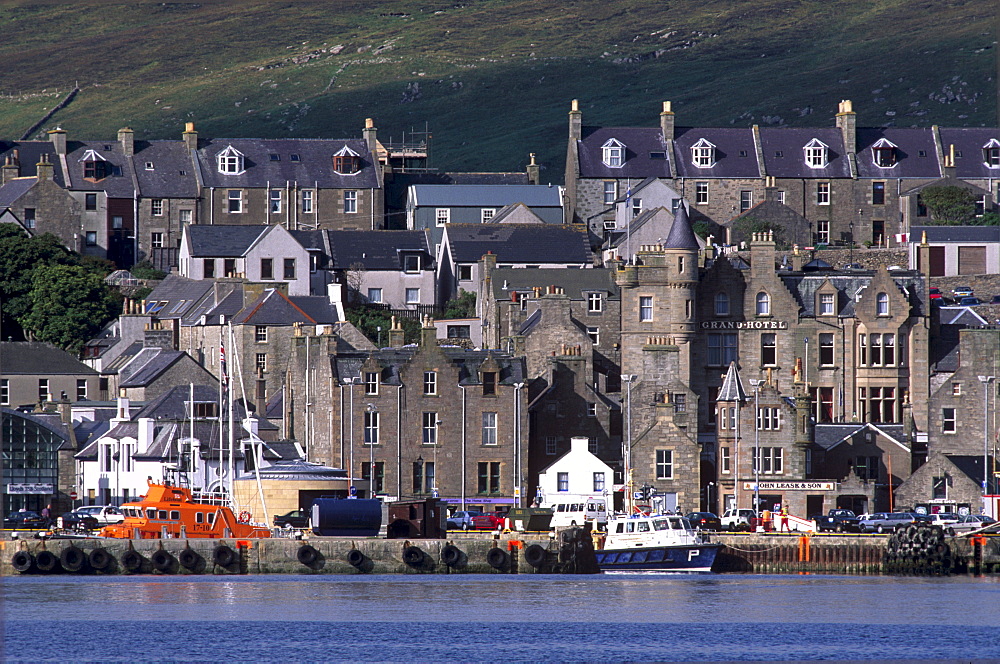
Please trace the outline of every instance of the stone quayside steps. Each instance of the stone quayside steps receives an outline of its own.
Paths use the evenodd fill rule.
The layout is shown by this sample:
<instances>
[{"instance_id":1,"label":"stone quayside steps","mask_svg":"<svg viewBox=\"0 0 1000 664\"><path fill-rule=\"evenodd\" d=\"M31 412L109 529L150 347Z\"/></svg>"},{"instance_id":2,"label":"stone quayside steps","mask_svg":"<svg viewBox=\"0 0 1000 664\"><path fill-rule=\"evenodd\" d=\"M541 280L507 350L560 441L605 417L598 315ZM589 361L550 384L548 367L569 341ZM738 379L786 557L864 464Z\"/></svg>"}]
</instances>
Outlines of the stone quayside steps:
<instances>
[{"instance_id":1,"label":"stone quayside steps","mask_svg":"<svg viewBox=\"0 0 1000 664\"><path fill-rule=\"evenodd\" d=\"M165 540L29 540L0 542L0 574L7 576L24 573L191 574L316 574L509 573L586 573L595 571L589 540L564 530L555 540L544 533L515 533L496 539L490 533L465 533L444 539L398 540L312 537L306 540L278 539L252 540L169 539ZM716 572L873 574L890 573L944 573L939 564L935 567L917 555L918 543L880 536L711 535L711 539L725 545L713 567ZM978 545L966 538L946 538L937 548L947 547L952 572L1000 572L1000 536L981 538ZM911 550L915 554L908 559L902 554Z\"/></svg>"}]
</instances>

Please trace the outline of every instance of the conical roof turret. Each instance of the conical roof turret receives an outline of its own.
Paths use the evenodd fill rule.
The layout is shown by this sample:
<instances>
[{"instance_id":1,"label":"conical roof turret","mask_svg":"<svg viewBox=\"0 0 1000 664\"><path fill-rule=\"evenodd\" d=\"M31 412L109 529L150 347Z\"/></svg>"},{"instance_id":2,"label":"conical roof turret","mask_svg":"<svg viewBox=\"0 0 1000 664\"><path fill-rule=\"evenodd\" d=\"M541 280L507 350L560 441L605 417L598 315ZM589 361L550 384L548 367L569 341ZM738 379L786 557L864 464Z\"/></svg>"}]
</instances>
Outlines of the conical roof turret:
<instances>
[{"instance_id":1,"label":"conical roof turret","mask_svg":"<svg viewBox=\"0 0 1000 664\"><path fill-rule=\"evenodd\" d=\"M670 249L699 250L699 245L697 239L692 229L686 208L682 200L675 214L673 222L668 236L663 246L664 249Z\"/></svg>"},{"instance_id":2,"label":"conical roof turret","mask_svg":"<svg viewBox=\"0 0 1000 664\"><path fill-rule=\"evenodd\" d=\"M737 367L735 362L731 362L728 370L718 394L717 401L722 402L743 402L748 400L748 396L742 384Z\"/></svg>"}]
</instances>

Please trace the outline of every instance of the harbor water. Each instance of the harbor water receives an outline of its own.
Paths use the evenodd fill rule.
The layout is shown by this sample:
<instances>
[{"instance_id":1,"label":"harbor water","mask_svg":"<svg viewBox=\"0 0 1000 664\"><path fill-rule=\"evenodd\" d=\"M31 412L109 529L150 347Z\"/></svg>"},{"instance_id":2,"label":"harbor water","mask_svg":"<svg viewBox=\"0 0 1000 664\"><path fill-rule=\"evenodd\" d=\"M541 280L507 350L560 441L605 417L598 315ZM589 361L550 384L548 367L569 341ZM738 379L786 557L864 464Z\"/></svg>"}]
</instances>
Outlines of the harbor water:
<instances>
[{"instance_id":1,"label":"harbor water","mask_svg":"<svg viewBox=\"0 0 1000 664\"><path fill-rule=\"evenodd\" d=\"M886 660L1000 660L1000 576L938 578L813 575L470 575L175 576L77 577L55 576L5 577L2 584L4 661L413 661Z\"/></svg>"}]
</instances>

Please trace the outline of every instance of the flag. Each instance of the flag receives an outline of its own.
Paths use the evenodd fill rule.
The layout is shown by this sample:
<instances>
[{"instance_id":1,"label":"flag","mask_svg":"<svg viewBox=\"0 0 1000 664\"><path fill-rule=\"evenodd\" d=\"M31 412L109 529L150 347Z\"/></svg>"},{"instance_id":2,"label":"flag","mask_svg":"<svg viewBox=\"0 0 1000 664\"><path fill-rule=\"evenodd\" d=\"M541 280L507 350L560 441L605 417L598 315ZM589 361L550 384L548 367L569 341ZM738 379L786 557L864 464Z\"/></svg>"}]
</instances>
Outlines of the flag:
<instances>
[{"instance_id":1,"label":"flag","mask_svg":"<svg viewBox=\"0 0 1000 664\"><path fill-rule=\"evenodd\" d=\"M226 358L224 342L220 340L220 371L221 375L220 377L223 385L226 385L228 382L228 378L226 362Z\"/></svg>"}]
</instances>

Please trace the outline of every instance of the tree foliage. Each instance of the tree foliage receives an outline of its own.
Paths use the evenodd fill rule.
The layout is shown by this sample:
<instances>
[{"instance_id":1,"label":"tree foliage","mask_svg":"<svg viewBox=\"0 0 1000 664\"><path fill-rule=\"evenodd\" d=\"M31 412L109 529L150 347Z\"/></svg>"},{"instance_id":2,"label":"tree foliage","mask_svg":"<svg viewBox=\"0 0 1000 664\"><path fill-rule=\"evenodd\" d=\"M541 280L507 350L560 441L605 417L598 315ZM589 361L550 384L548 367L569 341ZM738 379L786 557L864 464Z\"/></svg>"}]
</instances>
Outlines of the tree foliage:
<instances>
[{"instance_id":1,"label":"tree foliage","mask_svg":"<svg viewBox=\"0 0 1000 664\"><path fill-rule=\"evenodd\" d=\"M166 273L160 270L155 269L149 260L143 260L133 266L129 271L135 279L152 280L161 280L166 277Z\"/></svg>"},{"instance_id":2,"label":"tree foliage","mask_svg":"<svg viewBox=\"0 0 1000 664\"><path fill-rule=\"evenodd\" d=\"M967 225L975 219L976 203L976 196L970 189L956 186L937 186L924 188L920 194L920 200L931 212L934 225Z\"/></svg>"},{"instance_id":3,"label":"tree foliage","mask_svg":"<svg viewBox=\"0 0 1000 664\"><path fill-rule=\"evenodd\" d=\"M749 241L754 233L772 232L773 236L773 240L777 249L787 249L789 244L785 237L785 232L784 227L775 222L759 218L751 215L743 218L734 223L732 228L735 233L736 237L743 241Z\"/></svg>"},{"instance_id":4,"label":"tree foliage","mask_svg":"<svg viewBox=\"0 0 1000 664\"><path fill-rule=\"evenodd\" d=\"M121 305L120 296L106 286L101 276L80 265L55 265L39 265L33 271L33 285L28 297L31 307L30 311L22 320L23 326L34 340L48 342L72 352L77 352L87 340L99 332L105 321L116 315Z\"/></svg>"},{"instance_id":5,"label":"tree foliage","mask_svg":"<svg viewBox=\"0 0 1000 664\"><path fill-rule=\"evenodd\" d=\"M392 314L390 310L364 304L346 307L345 312L347 319L365 335L372 343L383 346L388 345L388 336L391 325L391 318ZM417 343L420 338L420 324L416 319L404 318L397 318L404 331L404 343ZM381 333L377 330L381 326Z\"/></svg>"},{"instance_id":6,"label":"tree foliage","mask_svg":"<svg viewBox=\"0 0 1000 664\"><path fill-rule=\"evenodd\" d=\"M442 318L446 319L465 318L471 318L476 317L476 294L470 291L460 290L458 297L448 301L445 308Z\"/></svg>"}]
</instances>

